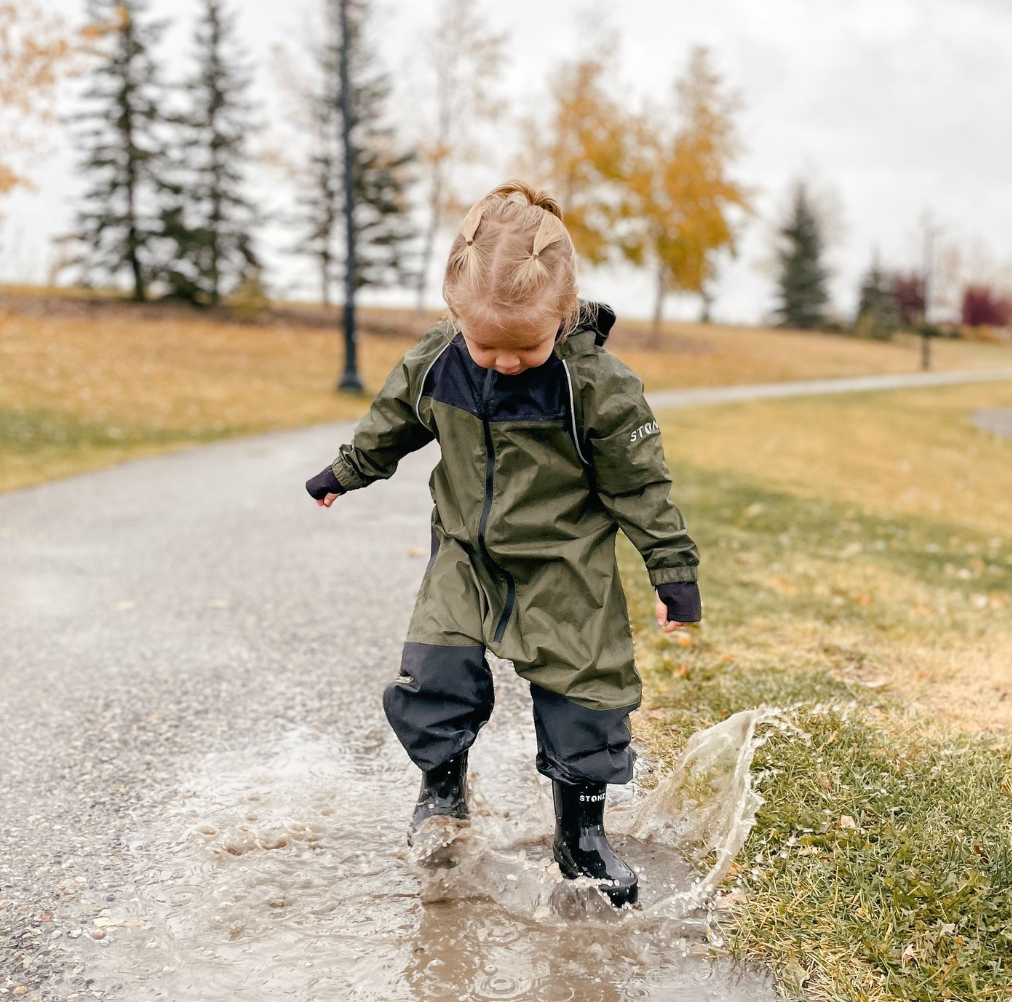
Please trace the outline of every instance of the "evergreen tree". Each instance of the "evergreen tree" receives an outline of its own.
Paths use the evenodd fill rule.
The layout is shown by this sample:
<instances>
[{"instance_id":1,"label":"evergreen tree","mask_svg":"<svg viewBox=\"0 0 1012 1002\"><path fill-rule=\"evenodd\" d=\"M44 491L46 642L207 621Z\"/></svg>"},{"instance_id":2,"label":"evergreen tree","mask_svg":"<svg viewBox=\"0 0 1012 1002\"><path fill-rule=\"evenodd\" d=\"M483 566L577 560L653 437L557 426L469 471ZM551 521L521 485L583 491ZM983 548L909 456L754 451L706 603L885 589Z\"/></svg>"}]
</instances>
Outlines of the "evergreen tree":
<instances>
[{"instance_id":1,"label":"evergreen tree","mask_svg":"<svg viewBox=\"0 0 1012 1002\"><path fill-rule=\"evenodd\" d=\"M853 327L854 333L860 336L878 339L889 339L899 329L899 312L891 278L880 267L876 257L862 282L859 303Z\"/></svg>"},{"instance_id":2,"label":"evergreen tree","mask_svg":"<svg viewBox=\"0 0 1012 1002\"><path fill-rule=\"evenodd\" d=\"M392 128L384 122L384 107L390 92L389 76L376 68L376 58L364 35L369 8L365 0L326 0L326 37L316 50L319 84L310 101L310 116L316 145L300 198L301 222L305 235L300 251L315 258L319 267L322 301L329 305L334 282L344 277L346 356L345 388L356 388L354 321L354 301L357 288L411 282L412 276L409 245L415 237L407 197L413 153L400 149Z\"/></svg>"},{"instance_id":3,"label":"evergreen tree","mask_svg":"<svg viewBox=\"0 0 1012 1002\"><path fill-rule=\"evenodd\" d=\"M114 280L128 273L136 301L146 299L150 280L156 272L161 229L159 201L164 191L163 119L157 66L151 54L165 24L144 21L149 0L89 0L88 11L90 22L102 28L97 45L98 58L84 97L90 107L79 117L90 125L79 136L85 152L80 167L89 182L77 220L76 238L82 247L75 260L88 280Z\"/></svg>"},{"instance_id":4,"label":"evergreen tree","mask_svg":"<svg viewBox=\"0 0 1012 1002\"><path fill-rule=\"evenodd\" d=\"M202 304L217 304L222 295L235 291L259 266L251 235L255 213L244 191L245 165L248 159L248 137L253 130L251 105L246 96L251 76L234 47L234 17L227 12L223 0L203 0L202 16L195 34L198 70L185 89L191 107L180 117L174 176L174 198L163 214L166 235L173 240L174 254L164 276L175 296Z\"/></svg>"},{"instance_id":5,"label":"evergreen tree","mask_svg":"<svg viewBox=\"0 0 1012 1002\"><path fill-rule=\"evenodd\" d=\"M779 301L775 310L778 326L800 329L817 329L826 322L825 308L828 301L827 282L828 275L822 259L824 244L821 222L812 205L806 186L800 182L796 187L789 216L779 231L780 243L777 252L779 271Z\"/></svg>"}]
</instances>

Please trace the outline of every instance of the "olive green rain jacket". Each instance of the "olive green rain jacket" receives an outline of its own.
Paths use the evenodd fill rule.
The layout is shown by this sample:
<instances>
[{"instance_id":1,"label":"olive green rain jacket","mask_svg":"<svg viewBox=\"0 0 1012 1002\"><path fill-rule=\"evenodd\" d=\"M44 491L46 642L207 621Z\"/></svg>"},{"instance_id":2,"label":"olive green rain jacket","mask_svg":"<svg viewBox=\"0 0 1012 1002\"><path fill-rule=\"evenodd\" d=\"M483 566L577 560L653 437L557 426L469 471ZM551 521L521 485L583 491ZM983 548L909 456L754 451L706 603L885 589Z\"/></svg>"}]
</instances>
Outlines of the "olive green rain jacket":
<instances>
[{"instance_id":1,"label":"olive green rain jacket","mask_svg":"<svg viewBox=\"0 0 1012 1002\"><path fill-rule=\"evenodd\" d=\"M483 645L495 655L512 661L519 675L592 710L626 707L640 702L640 681L634 666L632 638L615 556L616 532L620 528L643 555L652 585L696 580L698 552L670 495L671 482L656 421L644 398L641 380L603 346L615 316L608 307L585 303L583 322L542 365L511 376L478 366L447 321L431 329L393 371L331 468L344 490L354 490L393 474L401 457L437 438L442 456L431 476L433 550L409 627L407 642L456 647Z\"/></svg>"}]
</instances>

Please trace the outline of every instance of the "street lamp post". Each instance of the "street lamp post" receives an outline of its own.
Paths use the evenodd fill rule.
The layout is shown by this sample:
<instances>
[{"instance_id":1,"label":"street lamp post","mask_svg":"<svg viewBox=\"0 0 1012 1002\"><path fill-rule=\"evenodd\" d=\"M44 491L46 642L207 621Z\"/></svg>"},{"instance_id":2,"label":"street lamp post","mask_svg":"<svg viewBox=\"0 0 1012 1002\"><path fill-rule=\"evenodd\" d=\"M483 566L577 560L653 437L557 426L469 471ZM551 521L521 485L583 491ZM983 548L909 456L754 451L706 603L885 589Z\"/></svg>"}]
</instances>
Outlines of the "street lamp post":
<instances>
[{"instance_id":1,"label":"street lamp post","mask_svg":"<svg viewBox=\"0 0 1012 1002\"><path fill-rule=\"evenodd\" d=\"M344 370L338 385L340 391L348 393L361 393L363 388L357 369L357 351L355 321L355 286L356 270L354 213L354 168L351 135L352 118L349 63L350 51L347 8L349 0L339 0L341 40L340 53L340 72L345 208L345 228L346 234L344 320L345 358Z\"/></svg>"}]
</instances>

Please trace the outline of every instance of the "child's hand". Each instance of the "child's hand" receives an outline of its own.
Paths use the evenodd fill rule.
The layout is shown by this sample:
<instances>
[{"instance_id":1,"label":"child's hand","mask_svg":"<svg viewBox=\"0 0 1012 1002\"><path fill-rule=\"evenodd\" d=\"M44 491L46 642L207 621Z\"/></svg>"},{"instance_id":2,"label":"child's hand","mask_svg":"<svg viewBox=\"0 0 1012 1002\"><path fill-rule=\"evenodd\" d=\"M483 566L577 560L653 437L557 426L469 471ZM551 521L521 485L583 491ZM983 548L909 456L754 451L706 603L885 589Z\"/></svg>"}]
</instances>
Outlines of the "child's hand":
<instances>
[{"instance_id":1,"label":"child's hand","mask_svg":"<svg viewBox=\"0 0 1012 1002\"><path fill-rule=\"evenodd\" d=\"M335 499L344 493L343 487L334 474L331 467L327 467L319 474L306 482L306 488L310 496L314 498L319 506L330 507Z\"/></svg>"},{"instance_id":2,"label":"child's hand","mask_svg":"<svg viewBox=\"0 0 1012 1002\"><path fill-rule=\"evenodd\" d=\"M657 585L656 615L658 623L666 633L670 633L689 623L700 622L702 611L698 587L695 582L676 582Z\"/></svg>"},{"instance_id":3,"label":"child's hand","mask_svg":"<svg viewBox=\"0 0 1012 1002\"><path fill-rule=\"evenodd\" d=\"M665 633L670 633L684 625L681 622L668 620L668 612L666 604L658 597L656 601L655 611L658 624L661 626Z\"/></svg>"}]
</instances>

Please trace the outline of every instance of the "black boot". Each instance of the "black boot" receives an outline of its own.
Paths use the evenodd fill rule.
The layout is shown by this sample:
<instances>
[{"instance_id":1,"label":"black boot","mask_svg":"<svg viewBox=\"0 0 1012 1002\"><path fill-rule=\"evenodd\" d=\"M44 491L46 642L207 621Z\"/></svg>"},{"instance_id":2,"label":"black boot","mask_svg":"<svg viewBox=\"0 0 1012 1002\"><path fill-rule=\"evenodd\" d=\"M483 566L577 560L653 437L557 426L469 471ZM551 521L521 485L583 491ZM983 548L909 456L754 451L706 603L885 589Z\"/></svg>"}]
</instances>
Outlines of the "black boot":
<instances>
[{"instance_id":1,"label":"black boot","mask_svg":"<svg viewBox=\"0 0 1012 1002\"><path fill-rule=\"evenodd\" d=\"M467 760L468 754L466 750L435 769L423 771L420 792L411 822L408 838L409 846L413 845L413 836L424 822L433 816L444 816L460 821L467 821L469 817L467 801Z\"/></svg>"},{"instance_id":2,"label":"black boot","mask_svg":"<svg viewBox=\"0 0 1012 1002\"><path fill-rule=\"evenodd\" d=\"M636 903L638 894L636 874L617 856L609 845L603 825L606 791L606 784L589 782L573 785L552 781L556 818L556 827L553 846L554 856L564 877L572 879L581 875L606 881L598 887L616 907Z\"/></svg>"}]
</instances>

